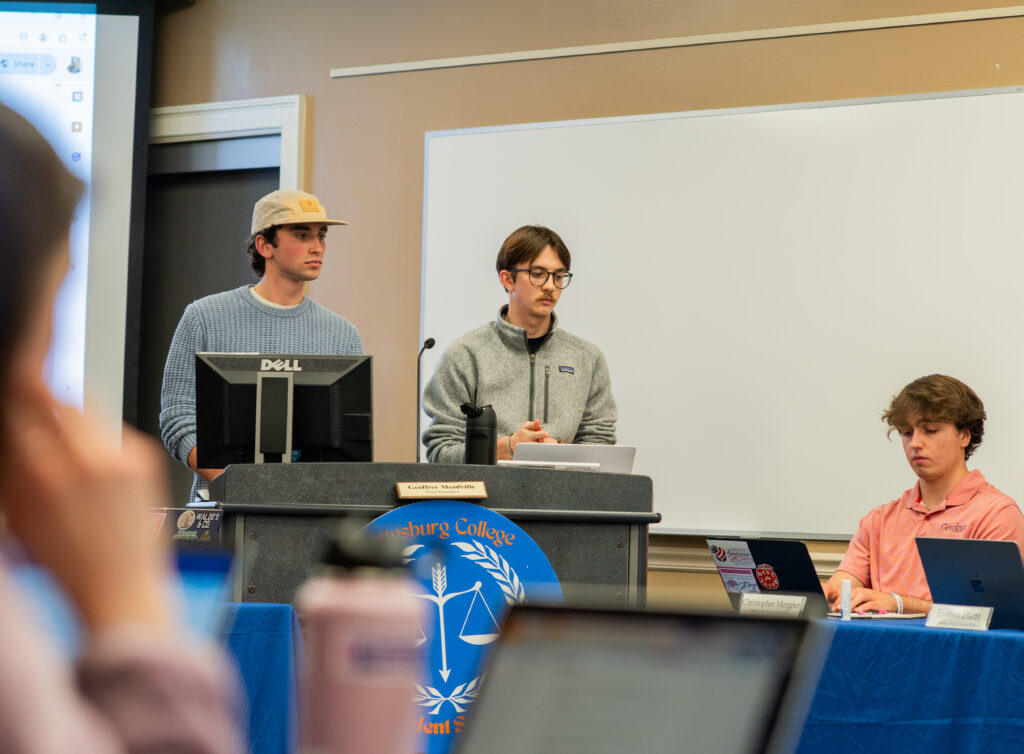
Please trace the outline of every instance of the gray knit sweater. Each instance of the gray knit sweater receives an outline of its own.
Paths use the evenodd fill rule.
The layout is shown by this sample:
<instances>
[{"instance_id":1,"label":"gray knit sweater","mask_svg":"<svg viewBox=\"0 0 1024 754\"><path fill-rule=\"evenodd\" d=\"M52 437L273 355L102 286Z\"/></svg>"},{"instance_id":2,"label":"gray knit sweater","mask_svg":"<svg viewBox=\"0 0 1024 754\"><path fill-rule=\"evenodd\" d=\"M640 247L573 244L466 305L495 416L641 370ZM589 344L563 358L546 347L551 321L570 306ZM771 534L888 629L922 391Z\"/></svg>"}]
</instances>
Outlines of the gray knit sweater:
<instances>
[{"instance_id":1,"label":"gray knit sweater","mask_svg":"<svg viewBox=\"0 0 1024 754\"><path fill-rule=\"evenodd\" d=\"M609 371L602 352L594 345L557 328L554 314L549 337L532 357L528 352L526 331L503 320L508 307L503 307L496 320L472 331L454 341L442 357L423 394L424 411L433 420L423 435L429 462L460 463L464 460L465 418L460 409L462 403L469 401L481 406L492 405L496 413L498 436L513 434L526 421L540 419L545 430L561 443L614 444L617 410L611 391Z\"/></svg>"},{"instance_id":2,"label":"gray knit sweater","mask_svg":"<svg viewBox=\"0 0 1024 754\"><path fill-rule=\"evenodd\" d=\"M187 456L196 443L195 390L195 352L250 352L332 355L358 355L364 352L359 332L348 320L326 309L307 297L296 307L284 309L267 305L256 299L247 285L239 288L205 297L187 306L175 332L164 369L159 423L164 444L175 459L187 464ZM192 497L207 486L202 478L195 474Z\"/></svg>"}]
</instances>

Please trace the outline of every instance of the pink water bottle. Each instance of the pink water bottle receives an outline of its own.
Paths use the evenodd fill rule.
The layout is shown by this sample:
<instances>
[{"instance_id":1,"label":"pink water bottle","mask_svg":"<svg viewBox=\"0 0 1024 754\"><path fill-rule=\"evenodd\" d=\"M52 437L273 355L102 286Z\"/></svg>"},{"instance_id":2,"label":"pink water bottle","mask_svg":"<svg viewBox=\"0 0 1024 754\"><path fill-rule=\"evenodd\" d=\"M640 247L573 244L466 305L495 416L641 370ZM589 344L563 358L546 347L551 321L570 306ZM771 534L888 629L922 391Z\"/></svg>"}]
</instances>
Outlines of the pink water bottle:
<instances>
[{"instance_id":1,"label":"pink water bottle","mask_svg":"<svg viewBox=\"0 0 1024 754\"><path fill-rule=\"evenodd\" d=\"M425 641L422 631L424 601L411 597L412 582L401 561L399 547L394 541L367 537L356 528L346 525L328 550L323 574L312 577L300 587L296 600L307 648L300 721L304 754L411 754L415 751L417 710L414 700L415 683L420 679Z\"/></svg>"}]
</instances>

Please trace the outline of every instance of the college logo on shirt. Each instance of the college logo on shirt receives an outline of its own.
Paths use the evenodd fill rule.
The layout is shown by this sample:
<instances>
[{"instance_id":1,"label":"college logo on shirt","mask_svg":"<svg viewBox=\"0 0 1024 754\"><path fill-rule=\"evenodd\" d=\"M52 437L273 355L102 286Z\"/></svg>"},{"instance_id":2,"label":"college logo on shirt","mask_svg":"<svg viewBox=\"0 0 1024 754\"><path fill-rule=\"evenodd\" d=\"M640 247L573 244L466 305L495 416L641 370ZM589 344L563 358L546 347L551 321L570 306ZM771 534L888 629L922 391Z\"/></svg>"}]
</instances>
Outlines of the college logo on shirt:
<instances>
[{"instance_id":1,"label":"college logo on shirt","mask_svg":"<svg viewBox=\"0 0 1024 754\"><path fill-rule=\"evenodd\" d=\"M941 530L945 532L961 533L967 530L967 525L963 523L957 522L955 523L945 523L941 525Z\"/></svg>"}]
</instances>

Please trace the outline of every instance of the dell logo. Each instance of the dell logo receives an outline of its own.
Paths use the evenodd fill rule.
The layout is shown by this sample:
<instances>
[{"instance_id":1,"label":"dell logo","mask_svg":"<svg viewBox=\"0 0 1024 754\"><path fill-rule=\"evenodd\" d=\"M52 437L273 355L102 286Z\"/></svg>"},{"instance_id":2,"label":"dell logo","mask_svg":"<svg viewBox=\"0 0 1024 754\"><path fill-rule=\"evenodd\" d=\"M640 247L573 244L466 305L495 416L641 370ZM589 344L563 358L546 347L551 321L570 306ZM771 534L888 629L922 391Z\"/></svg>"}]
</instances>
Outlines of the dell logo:
<instances>
[{"instance_id":1,"label":"dell logo","mask_svg":"<svg viewBox=\"0 0 1024 754\"><path fill-rule=\"evenodd\" d=\"M261 359L260 371L271 371L298 372L302 370L297 359L294 360L290 359Z\"/></svg>"}]
</instances>

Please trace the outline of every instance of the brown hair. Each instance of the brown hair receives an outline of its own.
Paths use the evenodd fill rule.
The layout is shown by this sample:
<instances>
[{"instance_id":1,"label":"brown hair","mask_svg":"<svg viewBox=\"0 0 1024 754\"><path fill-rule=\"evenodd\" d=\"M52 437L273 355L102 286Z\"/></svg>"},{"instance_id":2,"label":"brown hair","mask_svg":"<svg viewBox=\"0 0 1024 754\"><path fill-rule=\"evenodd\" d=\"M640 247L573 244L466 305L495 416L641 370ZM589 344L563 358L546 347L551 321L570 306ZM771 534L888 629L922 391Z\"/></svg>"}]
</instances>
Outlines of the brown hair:
<instances>
[{"instance_id":1,"label":"brown hair","mask_svg":"<svg viewBox=\"0 0 1024 754\"><path fill-rule=\"evenodd\" d=\"M256 240L257 236L261 236L273 246L277 247L277 232L281 225L272 225L250 236L248 240L246 250L249 257L251 267L258 278L262 278L265 273L266 260L259 252L256 246Z\"/></svg>"},{"instance_id":2,"label":"brown hair","mask_svg":"<svg viewBox=\"0 0 1024 754\"><path fill-rule=\"evenodd\" d=\"M0 230L5 241L0 248L0 280L4 281L5 291L0 301L0 364L9 365L23 338L46 275L63 247L62 241L67 238L73 215L85 185L70 172L43 136L20 115L0 103ZM7 395L8 378L6 366L0 369L0 425L6 434L3 397Z\"/></svg>"},{"instance_id":3,"label":"brown hair","mask_svg":"<svg viewBox=\"0 0 1024 754\"><path fill-rule=\"evenodd\" d=\"M555 231L543 226L529 225L518 228L509 235L502 244L496 259L496 269L499 275L501 271L529 265L550 245L567 272L571 267L571 254L561 238ZM514 281L516 273L511 273Z\"/></svg>"},{"instance_id":4,"label":"brown hair","mask_svg":"<svg viewBox=\"0 0 1024 754\"><path fill-rule=\"evenodd\" d=\"M982 441L986 416L982 401L970 387L955 378L938 374L933 374L915 380L902 389L893 399L889 407L882 415L882 420L889 425L888 435L907 426L913 416L920 421L948 422L954 424L958 430L968 430L971 438L965 449L965 459L969 458Z\"/></svg>"}]
</instances>

